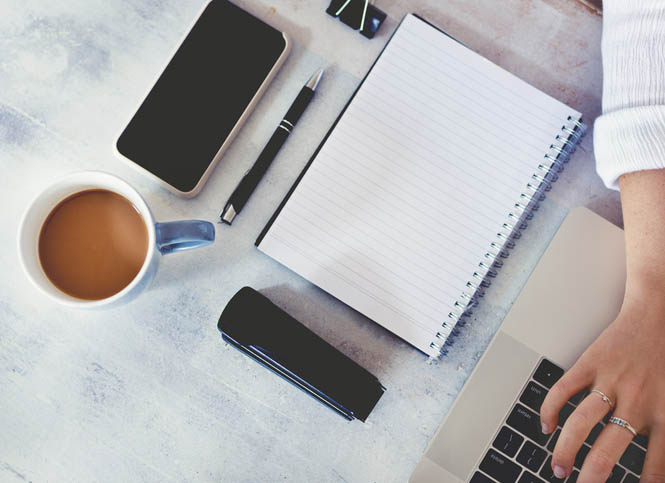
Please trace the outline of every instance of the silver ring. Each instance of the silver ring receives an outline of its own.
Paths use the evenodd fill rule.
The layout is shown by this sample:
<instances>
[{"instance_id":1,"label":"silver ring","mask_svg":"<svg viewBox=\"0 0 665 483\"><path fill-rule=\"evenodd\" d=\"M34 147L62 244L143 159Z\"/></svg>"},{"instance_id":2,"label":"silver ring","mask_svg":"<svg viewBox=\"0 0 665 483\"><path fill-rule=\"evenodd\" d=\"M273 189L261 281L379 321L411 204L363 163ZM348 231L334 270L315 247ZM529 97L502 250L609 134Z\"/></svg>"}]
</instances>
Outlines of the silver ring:
<instances>
[{"instance_id":1,"label":"silver ring","mask_svg":"<svg viewBox=\"0 0 665 483\"><path fill-rule=\"evenodd\" d=\"M609 420L610 423L616 424L630 431L633 435L633 436L637 436L637 432L626 420L616 417L611 417Z\"/></svg>"},{"instance_id":2,"label":"silver ring","mask_svg":"<svg viewBox=\"0 0 665 483\"><path fill-rule=\"evenodd\" d=\"M609 406L612 410L614 405L612 401L609 397L599 390L595 389L594 388L591 392L591 393L595 393L599 395L605 403L606 402Z\"/></svg>"}]
</instances>

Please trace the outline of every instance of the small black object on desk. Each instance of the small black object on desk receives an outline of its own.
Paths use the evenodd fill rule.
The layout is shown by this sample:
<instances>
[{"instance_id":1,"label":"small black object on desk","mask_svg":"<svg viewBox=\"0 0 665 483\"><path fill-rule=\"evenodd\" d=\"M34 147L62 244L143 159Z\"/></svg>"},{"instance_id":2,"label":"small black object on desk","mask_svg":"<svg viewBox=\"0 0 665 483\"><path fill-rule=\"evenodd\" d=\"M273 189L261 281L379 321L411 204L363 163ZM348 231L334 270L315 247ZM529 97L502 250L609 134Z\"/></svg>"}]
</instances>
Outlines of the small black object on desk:
<instances>
[{"instance_id":1,"label":"small black object on desk","mask_svg":"<svg viewBox=\"0 0 665 483\"><path fill-rule=\"evenodd\" d=\"M348 26L357 30L363 35L368 38L373 38L387 16L386 13L372 5L369 0L332 0L325 12L334 17L337 17Z\"/></svg>"},{"instance_id":2,"label":"small black object on desk","mask_svg":"<svg viewBox=\"0 0 665 483\"><path fill-rule=\"evenodd\" d=\"M349 420L358 419L364 422L383 394L385 390L376 377L318 336L251 287L244 287L229 301L220 318L218 324L223 340L301 389Z\"/></svg>"},{"instance_id":3,"label":"small black object on desk","mask_svg":"<svg viewBox=\"0 0 665 483\"><path fill-rule=\"evenodd\" d=\"M301 90L254 164L244 176L230 197L220 215L221 221L230 225L235 217L243 208L292 130L311 101L324 70L320 69L312 76Z\"/></svg>"}]
</instances>

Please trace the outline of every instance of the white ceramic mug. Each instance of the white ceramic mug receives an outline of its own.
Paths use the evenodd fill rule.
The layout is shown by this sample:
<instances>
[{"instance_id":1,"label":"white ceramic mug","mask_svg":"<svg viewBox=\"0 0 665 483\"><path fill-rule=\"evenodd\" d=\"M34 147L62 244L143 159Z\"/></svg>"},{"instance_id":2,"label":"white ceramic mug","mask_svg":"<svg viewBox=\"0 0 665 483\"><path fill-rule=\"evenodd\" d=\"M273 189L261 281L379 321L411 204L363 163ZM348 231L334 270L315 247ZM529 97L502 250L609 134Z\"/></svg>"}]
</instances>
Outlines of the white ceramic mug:
<instances>
[{"instance_id":1,"label":"white ceramic mug","mask_svg":"<svg viewBox=\"0 0 665 483\"><path fill-rule=\"evenodd\" d=\"M88 171L70 175L56 182L37 196L25 213L19 227L18 242L19 259L27 276L36 287L53 300L70 307L83 308L93 308L120 304L129 301L146 288L156 272L161 255L208 245L214 241L215 233L214 224L204 221L192 220L163 223L156 223L146 202L134 188L120 178L104 172ZM56 287L47 277L41 265L38 248L41 229L47 217L60 202L71 195L88 189L104 189L114 192L130 201L138 210L146 226L148 233L148 247L144 261L138 274L125 288L111 296L100 300L84 300L68 295Z\"/></svg>"}]
</instances>

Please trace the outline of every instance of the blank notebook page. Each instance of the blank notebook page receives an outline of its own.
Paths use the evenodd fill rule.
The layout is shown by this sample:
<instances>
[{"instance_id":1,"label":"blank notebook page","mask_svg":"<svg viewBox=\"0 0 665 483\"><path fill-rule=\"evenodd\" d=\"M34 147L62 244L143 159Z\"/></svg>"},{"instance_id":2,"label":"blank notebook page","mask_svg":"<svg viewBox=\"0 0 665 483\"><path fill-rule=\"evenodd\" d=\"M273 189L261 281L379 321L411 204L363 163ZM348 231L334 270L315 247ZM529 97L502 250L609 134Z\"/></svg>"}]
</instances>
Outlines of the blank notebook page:
<instances>
[{"instance_id":1,"label":"blank notebook page","mask_svg":"<svg viewBox=\"0 0 665 483\"><path fill-rule=\"evenodd\" d=\"M407 15L329 134L260 242L260 250L431 356L438 356L439 348L433 341L443 342L452 329L451 312L459 313L466 306L462 294L473 295L469 285L491 243L502 244L497 235L511 212L529 183L539 185L532 177L569 117L578 121L582 115L522 81L467 48L416 16Z\"/></svg>"}]
</instances>

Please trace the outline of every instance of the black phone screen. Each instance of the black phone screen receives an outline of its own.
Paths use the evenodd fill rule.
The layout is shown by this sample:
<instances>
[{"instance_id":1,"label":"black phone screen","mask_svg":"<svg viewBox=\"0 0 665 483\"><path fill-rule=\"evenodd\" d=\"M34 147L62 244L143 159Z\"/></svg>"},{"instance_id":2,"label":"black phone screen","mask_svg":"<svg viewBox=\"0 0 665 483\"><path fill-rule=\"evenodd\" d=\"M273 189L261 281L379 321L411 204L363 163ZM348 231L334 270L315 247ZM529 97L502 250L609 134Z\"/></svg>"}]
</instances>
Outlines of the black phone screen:
<instances>
[{"instance_id":1,"label":"black phone screen","mask_svg":"<svg viewBox=\"0 0 665 483\"><path fill-rule=\"evenodd\" d=\"M213 0L205 9L117 141L118 152L182 192L189 192L194 189L260 87L286 48L286 41L282 33L226 0Z\"/></svg>"}]
</instances>

